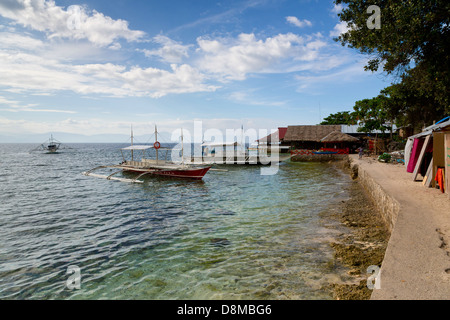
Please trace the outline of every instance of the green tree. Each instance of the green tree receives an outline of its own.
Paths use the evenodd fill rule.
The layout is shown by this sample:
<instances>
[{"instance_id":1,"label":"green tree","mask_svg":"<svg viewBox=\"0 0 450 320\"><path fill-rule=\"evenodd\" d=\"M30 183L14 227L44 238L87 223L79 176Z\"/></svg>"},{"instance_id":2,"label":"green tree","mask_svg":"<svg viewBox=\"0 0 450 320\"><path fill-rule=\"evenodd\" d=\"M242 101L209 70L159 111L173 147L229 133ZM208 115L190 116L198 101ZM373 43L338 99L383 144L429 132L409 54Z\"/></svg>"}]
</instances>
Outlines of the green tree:
<instances>
[{"instance_id":1,"label":"green tree","mask_svg":"<svg viewBox=\"0 0 450 320\"><path fill-rule=\"evenodd\" d=\"M331 114L327 117L319 124L324 125L340 125L338 124L345 125L349 125L356 124L353 113L350 113L350 111L344 111L342 112L338 112L335 114Z\"/></svg>"},{"instance_id":2,"label":"green tree","mask_svg":"<svg viewBox=\"0 0 450 320\"><path fill-rule=\"evenodd\" d=\"M385 108L385 103L386 97L380 95L371 99L364 99L356 102L354 108L354 117L359 121L359 126L358 131L362 132L369 133L376 130L386 131L391 127L385 124L388 122L388 114Z\"/></svg>"},{"instance_id":3,"label":"green tree","mask_svg":"<svg viewBox=\"0 0 450 320\"><path fill-rule=\"evenodd\" d=\"M384 107L390 119L395 119L396 126L405 126L409 125L417 130L419 130L431 123L435 120L439 120L445 116L445 107L437 102L435 96L430 96L426 91L422 90L415 85L409 83L409 78L397 84L394 84L382 90L381 95L385 97L384 103Z\"/></svg>"},{"instance_id":4,"label":"green tree","mask_svg":"<svg viewBox=\"0 0 450 320\"><path fill-rule=\"evenodd\" d=\"M428 123L441 117L450 112L450 58L450 1L446 0L379 0L375 2L366 0L335 0L335 4L344 4L344 10L339 14L340 20L347 23L349 30L335 39L345 45L356 49L370 57L365 69L371 71L377 71L381 69L387 73L396 75L399 81L398 86L392 89L396 92L395 99L390 101L395 108L399 108L399 101L394 100L403 96L409 103L396 111L405 119L413 117L418 107L426 116ZM381 29L370 29L366 23L371 13L367 13L367 8L374 4L380 8L381 16Z\"/></svg>"}]
</instances>

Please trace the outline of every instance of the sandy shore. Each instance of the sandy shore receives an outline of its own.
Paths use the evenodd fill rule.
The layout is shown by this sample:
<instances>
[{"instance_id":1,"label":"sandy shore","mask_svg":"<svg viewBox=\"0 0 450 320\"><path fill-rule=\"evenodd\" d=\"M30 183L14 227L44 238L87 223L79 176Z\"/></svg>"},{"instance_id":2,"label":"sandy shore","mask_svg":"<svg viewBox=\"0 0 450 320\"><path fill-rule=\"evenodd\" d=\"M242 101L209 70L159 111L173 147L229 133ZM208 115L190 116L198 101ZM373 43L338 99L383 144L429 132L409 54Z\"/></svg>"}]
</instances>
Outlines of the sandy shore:
<instances>
[{"instance_id":1,"label":"sandy shore","mask_svg":"<svg viewBox=\"0 0 450 320\"><path fill-rule=\"evenodd\" d=\"M412 174L406 172L405 166L398 164L386 164L367 157L359 160L357 155L351 155L350 160L355 164L378 184L385 193L395 199L399 205L398 215L393 227L381 266L380 283L380 289L375 289L371 294L371 299L450 299L450 201L447 194L442 194L440 190L431 188L425 188L420 181L412 182Z\"/></svg>"}]
</instances>

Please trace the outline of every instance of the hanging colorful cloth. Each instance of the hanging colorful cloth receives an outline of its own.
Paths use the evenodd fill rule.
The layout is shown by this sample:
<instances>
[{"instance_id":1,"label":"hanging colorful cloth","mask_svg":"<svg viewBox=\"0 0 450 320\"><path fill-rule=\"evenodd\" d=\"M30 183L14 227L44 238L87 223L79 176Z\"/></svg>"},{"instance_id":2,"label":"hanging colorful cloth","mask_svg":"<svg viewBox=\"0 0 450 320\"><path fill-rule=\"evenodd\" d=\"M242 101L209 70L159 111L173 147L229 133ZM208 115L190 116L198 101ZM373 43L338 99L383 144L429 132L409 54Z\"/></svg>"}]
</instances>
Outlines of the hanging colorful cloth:
<instances>
[{"instance_id":1,"label":"hanging colorful cloth","mask_svg":"<svg viewBox=\"0 0 450 320\"><path fill-rule=\"evenodd\" d=\"M445 191L444 188L445 190L444 182L445 184L444 170L442 168L438 168L437 171L435 178L435 180L438 184L442 193L446 192Z\"/></svg>"},{"instance_id":2,"label":"hanging colorful cloth","mask_svg":"<svg viewBox=\"0 0 450 320\"><path fill-rule=\"evenodd\" d=\"M413 173L420 154L424 141L424 139L422 138L415 138L414 140L412 149L411 154L407 168L407 172L412 173Z\"/></svg>"}]
</instances>

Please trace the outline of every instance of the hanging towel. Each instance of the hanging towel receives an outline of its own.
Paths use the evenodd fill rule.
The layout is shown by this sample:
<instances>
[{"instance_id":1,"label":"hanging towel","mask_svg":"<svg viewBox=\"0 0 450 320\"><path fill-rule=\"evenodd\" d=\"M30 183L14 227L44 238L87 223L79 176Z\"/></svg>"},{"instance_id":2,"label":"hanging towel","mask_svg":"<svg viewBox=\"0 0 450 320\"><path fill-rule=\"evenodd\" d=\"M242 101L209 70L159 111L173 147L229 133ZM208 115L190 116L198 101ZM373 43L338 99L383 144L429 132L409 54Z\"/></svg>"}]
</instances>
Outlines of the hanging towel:
<instances>
[{"instance_id":1,"label":"hanging towel","mask_svg":"<svg viewBox=\"0 0 450 320\"><path fill-rule=\"evenodd\" d=\"M444 187L445 182L444 171L442 168L438 168L437 171L435 178L435 180L439 186L442 193L446 192L445 191L445 185Z\"/></svg>"},{"instance_id":2,"label":"hanging towel","mask_svg":"<svg viewBox=\"0 0 450 320\"><path fill-rule=\"evenodd\" d=\"M407 172L411 173L414 172L415 167L419 157L424 141L424 139L420 138L415 138L413 144L411 155L407 168Z\"/></svg>"},{"instance_id":3,"label":"hanging towel","mask_svg":"<svg viewBox=\"0 0 450 320\"><path fill-rule=\"evenodd\" d=\"M405 165L408 166L411 155L414 139L408 139L406 143L404 153L404 157Z\"/></svg>"}]
</instances>

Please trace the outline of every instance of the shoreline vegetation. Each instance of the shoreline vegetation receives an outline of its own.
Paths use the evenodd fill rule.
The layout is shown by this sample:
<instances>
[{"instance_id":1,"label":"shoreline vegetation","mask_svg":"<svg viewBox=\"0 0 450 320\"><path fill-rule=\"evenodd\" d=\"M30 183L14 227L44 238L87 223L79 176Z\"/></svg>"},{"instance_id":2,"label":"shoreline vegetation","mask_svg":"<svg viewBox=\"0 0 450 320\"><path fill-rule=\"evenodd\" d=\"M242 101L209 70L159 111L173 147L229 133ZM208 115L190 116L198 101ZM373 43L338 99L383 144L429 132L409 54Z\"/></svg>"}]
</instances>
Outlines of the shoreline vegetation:
<instances>
[{"instance_id":1,"label":"shoreline vegetation","mask_svg":"<svg viewBox=\"0 0 450 320\"><path fill-rule=\"evenodd\" d=\"M358 180L356 180L349 168L349 162L344 160L333 164L351 176L353 180L348 190L349 194L349 199L341 202L341 206L337 210L332 213L332 217L339 221L348 228L349 232L341 233L330 245L335 251L334 256L335 264L341 265L348 270L349 281L331 284L330 289L335 300L366 300L370 299L372 292L367 286L367 280L370 275L367 272L367 268L373 265L381 267L389 239L390 233L377 208L372 198Z\"/></svg>"}]
</instances>

